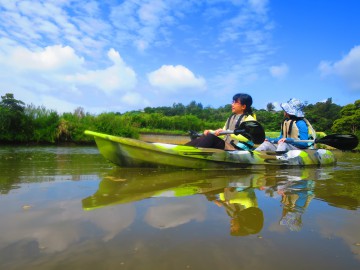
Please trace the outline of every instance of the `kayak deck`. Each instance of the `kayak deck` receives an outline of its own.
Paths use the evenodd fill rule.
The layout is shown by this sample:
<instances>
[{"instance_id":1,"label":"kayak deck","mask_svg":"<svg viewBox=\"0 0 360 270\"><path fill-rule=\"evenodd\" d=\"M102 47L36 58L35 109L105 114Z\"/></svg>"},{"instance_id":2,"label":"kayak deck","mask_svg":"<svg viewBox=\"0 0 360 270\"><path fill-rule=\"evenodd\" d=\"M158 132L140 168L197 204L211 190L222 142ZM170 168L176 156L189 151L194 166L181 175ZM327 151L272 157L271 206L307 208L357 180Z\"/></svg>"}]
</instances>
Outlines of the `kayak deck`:
<instances>
[{"instance_id":1,"label":"kayak deck","mask_svg":"<svg viewBox=\"0 0 360 270\"><path fill-rule=\"evenodd\" d=\"M252 151L230 151L208 148L198 148L191 146L180 145L161 143L150 143L134 139L119 137L86 130L84 134L93 136L100 152L106 159L115 164L124 167L171 167L201 169L222 168L241 168L253 165L288 165L292 166L317 165L330 165L336 162L335 156L331 151L323 149L305 150L291 150L283 154L278 154L274 152Z\"/></svg>"}]
</instances>

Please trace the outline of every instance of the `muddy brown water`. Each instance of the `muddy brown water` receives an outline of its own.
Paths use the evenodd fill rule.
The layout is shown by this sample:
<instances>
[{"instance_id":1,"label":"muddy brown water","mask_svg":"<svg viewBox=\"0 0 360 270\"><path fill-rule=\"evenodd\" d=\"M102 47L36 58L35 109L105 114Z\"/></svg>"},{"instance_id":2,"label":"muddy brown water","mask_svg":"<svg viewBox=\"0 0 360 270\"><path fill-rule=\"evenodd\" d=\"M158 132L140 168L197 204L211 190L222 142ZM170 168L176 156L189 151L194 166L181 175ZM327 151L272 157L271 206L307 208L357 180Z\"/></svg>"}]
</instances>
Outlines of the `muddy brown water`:
<instances>
[{"instance_id":1,"label":"muddy brown water","mask_svg":"<svg viewBox=\"0 0 360 270\"><path fill-rule=\"evenodd\" d=\"M359 269L360 265L360 154L335 151L338 161L335 166L326 167L292 168L266 167L261 169L223 170L200 171L194 170L167 170L132 168L119 168L105 161L95 147L0 147L0 269L211 269Z\"/></svg>"}]
</instances>

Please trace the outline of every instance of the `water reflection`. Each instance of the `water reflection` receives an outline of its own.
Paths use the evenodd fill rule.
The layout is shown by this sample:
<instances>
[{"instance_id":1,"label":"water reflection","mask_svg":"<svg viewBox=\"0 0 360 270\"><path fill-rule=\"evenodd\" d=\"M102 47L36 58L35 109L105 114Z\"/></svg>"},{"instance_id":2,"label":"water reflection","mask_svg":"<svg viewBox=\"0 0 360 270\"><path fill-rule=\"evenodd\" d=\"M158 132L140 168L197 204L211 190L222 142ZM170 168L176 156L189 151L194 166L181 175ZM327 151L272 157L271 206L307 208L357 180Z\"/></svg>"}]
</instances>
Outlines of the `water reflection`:
<instances>
[{"instance_id":1,"label":"water reflection","mask_svg":"<svg viewBox=\"0 0 360 270\"><path fill-rule=\"evenodd\" d=\"M325 168L277 168L213 171L163 171L151 169L130 169L112 168L100 156L77 153L68 155L65 150L56 155L51 151L40 153L23 151L0 155L0 269L55 269L62 267L96 269L112 269L120 267L127 269L219 269L279 269L279 260L285 268L305 269L310 264L317 268L346 269L357 269L360 261L359 209L360 185L358 176L360 171L358 156L350 156L354 161L340 161L337 166Z\"/></svg>"},{"instance_id":2,"label":"water reflection","mask_svg":"<svg viewBox=\"0 0 360 270\"><path fill-rule=\"evenodd\" d=\"M311 180L300 180L296 181L279 182L277 186L270 188L276 191L281 197L282 211L282 215L279 224L288 227L292 231L300 231L302 226L302 216L309 205L311 201L314 197L314 192L315 182Z\"/></svg>"},{"instance_id":3,"label":"water reflection","mask_svg":"<svg viewBox=\"0 0 360 270\"><path fill-rule=\"evenodd\" d=\"M111 173L103 178L96 193L82 201L84 210L89 210L114 204L119 204L133 202L152 197L176 197L189 196L197 194L207 194L221 192L227 187L235 186L238 188L246 188L259 186L264 178L261 174L249 174L245 172L233 171L183 171L162 171L140 170L115 168Z\"/></svg>"},{"instance_id":4,"label":"water reflection","mask_svg":"<svg viewBox=\"0 0 360 270\"><path fill-rule=\"evenodd\" d=\"M97 174L109 171L110 167L102 158L98 153L96 147L37 147L0 147L0 194L7 194L12 190L20 187L21 183L27 183L75 180L80 180L89 179L89 175L93 175L95 178Z\"/></svg>"},{"instance_id":5,"label":"water reflection","mask_svg":"<svg viewBox=\"0 0 360 270\"><path fill-rule=\"evenodd\" d=\"M207 201L223 209L225 214L229 217L230 234L236 236L244 236L261 232L264 222L263 210L258 205L257 194L263 194L280 202L282 209L278 224L285 227L292 231L300 231L303 226L303 216L313 199L324 200L321 196L316 198L317 191L321 195L323 190L328 184L333 185L334 168L297 168L290 170L273 169L265 170L190 171L186 170L168 171L160 171L149 169L144 170L115 168L102 179L97 190L94 194L83 199L82 204L84 210L92 210L112 205L125 204L139 202L149 198L176 198L199 195L204 196ZM145 217L149 225L159 228L167 228L176 226L174 220L178 220L177 225L193 220L201 220L199 212L197 217L192 211L191 203L181 207L169 204L165 206L150 207L149 212ZM334 194L328 192L326 196L331 204L338 207L344 207L344 199L337 200ZM187 212L186 218L177 214ZM350 205L355 204L349 198Z\"/></svg>"},{"instance_id":6,"label":"water reflection","mask_svg":"<svg viewBox=\"0 0 360 270\"><path fill-rule=\"evenodd\" d=\"M177 198L187 196L202 195L210 202L224 209L224 213L229 217L230 234L236 236L243 236L259 233L262 229L264 221L263 210L259 208L255 190L262 192L268 196L280 200L283 209L279 224L287 227L292 231L299 231L302 226L302 216L314 196L315 181L303 178L312 176L319 180L324 180L330 176L322 170L318 171L304 168L285 171L281 170L259 171L196 171L149 171L117 168L103 178L96 193L82 200L83 210L91 210L111 205L124 204L144 200L148 198L173 197ZM177 212L188 212L187 222L191 220L191 207L172 207L168 205L150 209L151 213L146 216L147 221L156 227L167 228L174 226L173 220L178 219ZM165 221L165 213L167 211L169 220ZM194 219L201 220L200 216ZM179 225L185 223L178 221Z\"/></svg>"},{"instance_id":7,"label":"water reflection","mask_svg":"<svg viewBox=\"0 0 360 270\"><path fill-rule=\"evenodd\" d=\"M205 194L209 201L213 201L217 206L224 208L227 214L230 218L230 231L231 235L236 236L245 236L251 234L256 234L260 232L263 226L264 219L263 212L258 206L256 195L254 189L250 187L245 188L241 187L235 187L231 186L229 187L225 187L223 191L217 194Z\"/></svg>"},{"instance_id":8,"label":"water reflection","mask_svg":"<svg viewBox=\"0 0 360 270\"><path fill-rule=\"evenodd\" d=\"M254 172L241 171L195 171L182 171L158 172L150 171L144 174L144 171L129 170L117 168L107 176L103 178L96 193L82 200L82 205L85 210L90 210L101 207L117 204L123 204L143 200L147 198L173 197L177 198L187 196L204 195L209 202L213 202L218 206L223 208L230 219L230 230L232 235L242 235L255 234L259 232L263 225L263 213L258 207L256 196L254 189L263 185L265 179L263 174ZM189 215L193 207L190 203L189 206L184 208L175 207L169 208L169 205L161 206L151 208L145 219L153 225L157 223L156 227L166 228L174 226L173 222L164 222L165 211L172 217L171 220L178 219L176 212L185 212ZM155 221L155 214L158 219L163 221ZM156 211L162 212L162 215L157 214ZM196 219L201 220L198 216Z\"/></svg>"}]
</instances>

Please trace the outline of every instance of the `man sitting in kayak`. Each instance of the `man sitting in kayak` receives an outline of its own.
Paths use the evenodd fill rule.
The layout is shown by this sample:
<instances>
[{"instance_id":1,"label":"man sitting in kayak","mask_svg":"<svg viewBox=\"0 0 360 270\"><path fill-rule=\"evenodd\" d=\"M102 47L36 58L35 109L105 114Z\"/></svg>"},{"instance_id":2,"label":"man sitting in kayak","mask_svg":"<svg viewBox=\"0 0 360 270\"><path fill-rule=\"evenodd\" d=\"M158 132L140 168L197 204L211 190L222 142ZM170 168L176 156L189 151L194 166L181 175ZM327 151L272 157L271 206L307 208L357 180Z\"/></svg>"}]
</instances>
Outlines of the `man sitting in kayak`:
<instances>
[{"instance_id":1,"label":"man sitting in kayak","mask_svg":"<svg viewBox=\"0 0 360 270\"><path fill-rule=\"evenodd\" d=\"M238 93L233 96L232 107L232 114L227 120L224 127L218 129L214 131L210 130L205 130L204 135L185 144L190 146L210 148L214 148L226 150L248 150L252 149L253 143L247 138L241 135L229 134L224 136L220 136L221 132L228 130L233 130L237 129L242 122L247 121L255 121L251 107L252 103L252 98L249 94Z\"/></svg>"},{"instance_id":2,"label":"man sitting in kayak","mask_svg":"<svg viewBox=\"0 0 360 270\"><path fill-rule=\"evenodd\" d=\"M281 125L281 132L279 138L266 138L264 142L258 147L254 150L261 151L280 151L280 152L297 149L304 149L308 148L313 145L313 143L301 142L296 140L311 140L316 138L316 133L309 122L304 116L303 109L305 105L299 100L295 98L291 98L287 103L281 103L280 105L284 112L284 116L285 118ZM309 131L312 138L309 138Z\"/></svg>"}]
</instances>

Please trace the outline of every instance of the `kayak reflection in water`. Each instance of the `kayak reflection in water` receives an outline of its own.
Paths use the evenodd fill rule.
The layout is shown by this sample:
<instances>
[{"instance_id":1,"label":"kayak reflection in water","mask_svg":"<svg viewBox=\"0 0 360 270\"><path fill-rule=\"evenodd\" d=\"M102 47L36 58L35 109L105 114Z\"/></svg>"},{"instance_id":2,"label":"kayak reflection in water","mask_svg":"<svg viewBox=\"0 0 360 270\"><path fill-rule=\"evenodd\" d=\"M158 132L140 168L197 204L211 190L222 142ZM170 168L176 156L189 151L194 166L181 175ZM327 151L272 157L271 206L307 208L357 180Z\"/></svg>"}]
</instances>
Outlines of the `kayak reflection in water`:
<instances>
[{"instance_id":1,"label":"kayak reflection in water","mask_svg":"<svg viewBox=\"0 0 360 270\"><path fill-rule=\"evenodd\" d=\"M247 188L243 190L241 188L233 187L225 187L223 192L216 194L205 194L208 200L213 202L220 207L224 207L229 217L231 218L230 223L230 234L234 236L244 236L260 232L263 226L264 218L262 210L258 206L255 192L253 188Z\"/></svg>"},{"instance_id":2,"label":"kayak reflection in water","mask_svg":"<svg viewBox=\"0 0 360 270\"><path fill-rule=\"evenodd\" d=\"M302 227L302 216L305 211L309 205L310 201L314 198L313 188L315 183L311 180L301 180L297 181L291 182L283 186L279 186L277 192L281 197L282 208L283 206L282 215L279 224L288 227L292 231L300 231Z\"/></svg>"}]
</instances>

